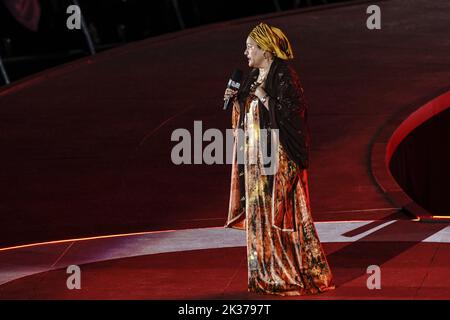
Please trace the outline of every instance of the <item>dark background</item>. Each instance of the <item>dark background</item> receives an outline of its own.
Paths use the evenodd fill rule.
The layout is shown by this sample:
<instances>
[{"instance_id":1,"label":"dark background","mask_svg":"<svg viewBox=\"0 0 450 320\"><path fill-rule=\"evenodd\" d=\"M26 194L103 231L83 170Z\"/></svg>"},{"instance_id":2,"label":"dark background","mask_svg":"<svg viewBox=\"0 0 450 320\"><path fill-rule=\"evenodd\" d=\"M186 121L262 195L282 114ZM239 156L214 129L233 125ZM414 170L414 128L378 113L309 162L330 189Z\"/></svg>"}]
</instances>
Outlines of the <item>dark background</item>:
<instances>
[{"instance_id":1,"label":"dark background","mask_svg":"<svg viewBox=\"0 0 450 320\"><path fill-rule=\"evenodd\" d=\"M225 0L176 0L80 0L79 3L97 52L142 39L197 26L261 14L340 2L344 0ZM27 29L16 21L0 0L0 53L10 80L14 81L39 71L85 56L89 54L87 43L82 31L66 29L66 21L69 16L66 12L67 7L73 3L69 0L40 0L41 16L38 31L34 32ZM177 18L176 8L177 4L182 21ZM4 85L4 80L0 76L0 85Z\"/></svg>"}]
</instances>

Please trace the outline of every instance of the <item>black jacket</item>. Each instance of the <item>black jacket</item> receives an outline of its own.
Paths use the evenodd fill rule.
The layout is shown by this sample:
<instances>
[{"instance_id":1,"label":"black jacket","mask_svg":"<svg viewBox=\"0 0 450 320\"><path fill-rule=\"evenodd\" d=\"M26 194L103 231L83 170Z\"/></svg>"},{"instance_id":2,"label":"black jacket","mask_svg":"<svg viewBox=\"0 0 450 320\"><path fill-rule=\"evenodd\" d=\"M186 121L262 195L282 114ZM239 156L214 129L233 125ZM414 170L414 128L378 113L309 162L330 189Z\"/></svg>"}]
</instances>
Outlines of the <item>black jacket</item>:
<instances>
[{"instance_id":1,"label":"black jacket","mask_svg":"<svg viewBox=\"0 0 450 320\"><path fill-rule=\"evenodd\" d=\"M307 110L302 87L298 76L294 69L283 60L275 58L268 73L265 85L265 90L269 96L269 110L259 101L260 129L278 129L280 142L290 159L303 169L309 168L309 151L310 139L309 130L307 124ZM239 126L243 130L246 100L250 94L250 86L257 78L259 74L259 69L255 68L250 72L237 96L240 109Z\"/></svg>"}]
</instances>

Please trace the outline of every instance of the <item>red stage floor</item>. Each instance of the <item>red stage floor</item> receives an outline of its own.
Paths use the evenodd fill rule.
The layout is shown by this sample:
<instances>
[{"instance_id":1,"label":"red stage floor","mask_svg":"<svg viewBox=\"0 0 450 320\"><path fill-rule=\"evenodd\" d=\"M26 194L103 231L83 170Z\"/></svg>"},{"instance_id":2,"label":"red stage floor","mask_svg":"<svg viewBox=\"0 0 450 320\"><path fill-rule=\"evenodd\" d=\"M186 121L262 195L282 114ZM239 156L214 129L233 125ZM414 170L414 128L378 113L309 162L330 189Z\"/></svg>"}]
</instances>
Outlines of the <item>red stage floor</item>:
<instances>
[{"instance_id":1,"label":"red stage floor","mask_svg":"<svg viewBox=\"0 0 450 320\"><path fill-rule=\"evenodd\" d=\"M220 228L204 228L202 229L170 231L110 238L41 245L4 251L0 251L0 285L0 298L15 299L289 299L285 297L263 296L247 292L247 267L245 241L245 232ZM335 278L336 290L318 295L289 298L290 299L450 299L450 226L443 224L426 224L401 220L389 221L329 222L316 224ZM69 275L66 271L69 265L80 265L80 290L68 290L66 283ZM380 268L380 289L368 289L367 282L370 275L366 268L374 265Z\"/></svg>"}]
</instances>

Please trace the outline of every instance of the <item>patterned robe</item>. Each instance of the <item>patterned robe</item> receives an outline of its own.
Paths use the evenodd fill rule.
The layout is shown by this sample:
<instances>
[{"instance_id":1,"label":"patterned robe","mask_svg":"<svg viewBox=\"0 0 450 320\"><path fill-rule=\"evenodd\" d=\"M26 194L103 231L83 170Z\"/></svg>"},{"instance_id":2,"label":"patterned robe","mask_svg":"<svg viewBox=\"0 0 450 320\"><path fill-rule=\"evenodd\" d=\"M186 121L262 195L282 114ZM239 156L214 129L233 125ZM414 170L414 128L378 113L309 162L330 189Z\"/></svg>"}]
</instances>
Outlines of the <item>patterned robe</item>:
<instances>
[{"instance_id":1,"label":"patterned robe","mask_svg":"<svg viewBox=\"0 0 450 320\"><path fill-rule=\"evenodd\" d=\"M233 129L242 129L245 133L243 138L235 135L228 218L225 227L246 230L247 237L248 287L249 292L283 295L301 295L322 292L333 289L332 275L312 220L309 198L307 174L309 139L306 123L306 108L299 79L295 71L284 62L277 59L272 63L266 82L265 90L269 95L269 112L251 92L250 85L257 78L259 70L254 69L250 74L233 105L232 122ZM277 157L278 169L272 174L266 175L261 148L262 139L273 140L262 135L261 129L265 129L272 135L271 129L278 129L279 144L270 144L271 152ZM237 158L238 148L243 148L245 163L238 163Z\"/></svg>"}]
</instances>

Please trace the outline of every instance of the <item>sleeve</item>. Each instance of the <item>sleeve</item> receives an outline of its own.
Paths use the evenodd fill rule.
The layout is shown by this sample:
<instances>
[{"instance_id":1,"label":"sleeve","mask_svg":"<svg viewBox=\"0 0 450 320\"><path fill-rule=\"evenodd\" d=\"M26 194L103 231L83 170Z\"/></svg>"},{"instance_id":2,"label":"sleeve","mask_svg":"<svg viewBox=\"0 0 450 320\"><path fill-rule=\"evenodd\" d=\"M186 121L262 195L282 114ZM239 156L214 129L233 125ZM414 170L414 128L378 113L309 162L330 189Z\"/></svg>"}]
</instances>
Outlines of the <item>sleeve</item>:
<instances>
[{"instance_id":1,"label":"sleeve","mask_svg":"<svg viewBox=\"0 0 450 320\"><path fill-rule=\"evenodd\" d=\"M294 70L290 68L286 68L278 73L275 85L276 97L269 97L269 108L270 120L272 127L279 130L279 136L280 142L291 160L292 160L302 168L307 169L309 165L309 132L306 121L307 114L307 110L302 87L298 76Z\"/></svg>"}]
</instances>

